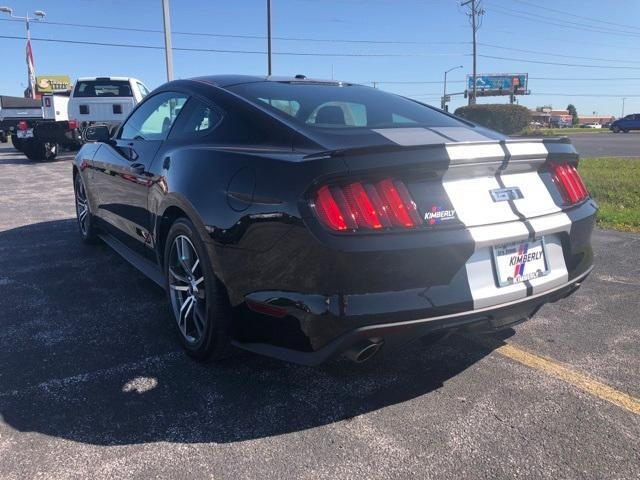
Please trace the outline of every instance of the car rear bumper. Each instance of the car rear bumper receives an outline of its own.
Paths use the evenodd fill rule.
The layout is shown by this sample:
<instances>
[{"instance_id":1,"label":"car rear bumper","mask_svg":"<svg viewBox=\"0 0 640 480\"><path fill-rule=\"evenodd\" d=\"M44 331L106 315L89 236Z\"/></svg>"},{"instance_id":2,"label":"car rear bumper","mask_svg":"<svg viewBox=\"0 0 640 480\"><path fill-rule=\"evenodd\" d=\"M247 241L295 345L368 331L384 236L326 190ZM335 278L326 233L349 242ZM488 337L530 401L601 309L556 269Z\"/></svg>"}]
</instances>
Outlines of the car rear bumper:
<instances>
[{"instance_id":1,"label":"car rear bumper","mask_svg":"<svg viewBox=\"0 0 640 480\"><path fill-rule=\"evenodd\" d=\"M41 141L61 144L66 145L79 145L81 142L81 138L77 129L71 130L69 129L67 121L62 121L58 122L50 122L39 124L36 127L34 131L34 136Z\"/></svg>"},{"instance_id":2,"label":"car rear bumper","mask_svg":"<svg viewBox=\"0 0 640 480\"><path fill-rule=\"evenodd\" d=\"M271 344L259 343L235 342L236 346L252 352L304 365L318 365L338 355L363 348L368 344L379 344L381 348L388 349L397 348L408 342L435 332L464 329L484 333L498 331L515 325L529 319L545 304L557 301L570 295L577 290L592 270L592 265L587 270L570 281L547 291L514 301L479 309L410 320L371 324L354 329L339 336L319 349L311 351L302 351Z\"/></svg>"},{"instance_id":3,"label":"car rear bumper","mask_svg":"<svg viewBox=\"0 0 640 480\"><path fill-rule=\"evenodd\" d=\"M364 339L382 339L386 348L437 330L453 329L462 326L489 329L504 327L528 318L544 303L556 300L572 292L591 270L593 262L591 239L597 205L589 200L571 209L558 213L528 220L529 233L521 221L449 231L432 232L387 241L393 248L385 250L383 245L370 241L367 245L371 250L358 251L327 247L304 235L304 229L294 227L268 251L252 251L245 249L226 249L222 258L229 262L222 271L232 304L237 314L235 337L238 345L246 349L304 364L320 363L336 354L347 351ZM501 287L497 285L491 247L506 243L545 238L549 273L528 282ZM365 242L353 243L361 247Z\"/></svg>"}]
</instances>

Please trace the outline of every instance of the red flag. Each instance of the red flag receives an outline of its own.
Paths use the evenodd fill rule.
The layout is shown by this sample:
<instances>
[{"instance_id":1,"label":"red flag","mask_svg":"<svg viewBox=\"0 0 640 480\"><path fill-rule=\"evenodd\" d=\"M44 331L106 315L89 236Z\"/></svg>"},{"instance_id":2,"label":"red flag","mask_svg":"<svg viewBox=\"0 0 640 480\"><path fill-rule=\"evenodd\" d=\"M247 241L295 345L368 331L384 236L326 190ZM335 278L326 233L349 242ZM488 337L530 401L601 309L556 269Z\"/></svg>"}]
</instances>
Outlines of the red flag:
<instances>
[{"instance_id":1,"label":"red flag","mask_svg":"<svg viewBox=\"0 0 640 480\"><path fill-rule=\"evenodd\" d=\"M26 58L28 69L29 83L29 87L31 91L31 96L35 99L35 72L33 56L30 39L28 39L26 46Z\"/></svg>"}]
</instances>

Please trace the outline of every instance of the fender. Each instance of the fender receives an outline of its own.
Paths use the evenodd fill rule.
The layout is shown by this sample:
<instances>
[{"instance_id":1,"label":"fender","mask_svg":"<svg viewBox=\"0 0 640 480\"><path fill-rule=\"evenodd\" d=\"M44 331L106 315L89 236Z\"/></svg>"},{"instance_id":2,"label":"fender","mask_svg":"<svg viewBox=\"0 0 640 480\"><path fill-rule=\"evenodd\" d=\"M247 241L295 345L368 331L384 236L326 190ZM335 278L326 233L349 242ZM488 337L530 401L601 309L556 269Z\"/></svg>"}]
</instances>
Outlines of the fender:
<instances>
[{"instance_id":1,"label":"fender","mask_svg":"<svg viewBox=\"0 0 640 480\"><path fill-rule=\"evenodd\" d=\"M176 192L172 192L165 195L156 209L151 210L155 213L153 220L153 237L158 263L162 268L164 262L163 253L164 245L159 240L161 233L162 218L164 217L167 211L174 207L179 209L185 213L187 217L194 225L201 239L205 242L213 267L214 272L219 279L225 284L224 277L219 257L220 253L219 248L211 238L211 227L206 226L193 205L186 197Z\"/></svg>"}]
</instances>

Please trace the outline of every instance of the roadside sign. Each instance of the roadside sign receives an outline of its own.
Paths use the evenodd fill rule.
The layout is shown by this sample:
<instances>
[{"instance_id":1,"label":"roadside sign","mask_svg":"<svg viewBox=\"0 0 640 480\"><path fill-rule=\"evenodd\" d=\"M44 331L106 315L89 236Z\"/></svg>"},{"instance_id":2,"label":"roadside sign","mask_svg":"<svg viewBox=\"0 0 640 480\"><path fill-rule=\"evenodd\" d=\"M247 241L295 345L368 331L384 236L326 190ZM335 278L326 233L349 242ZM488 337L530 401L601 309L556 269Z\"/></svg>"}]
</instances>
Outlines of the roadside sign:
<instances>
[{"instance_id":1,"label":"roadside sign","mask_svg":"<svg viewBox=\"0 0 640 480\"><path fill-rule=\"evenodd\" d=\"M518 95L525 95L530 94L528 87L528 74L480 74L476 76L476 88L477 96L492 96L509 95L513 94ZM473 75L467 75L467 84L469 93L473 92Z\"/></svg>"},{"instance_id":2,"label":"roadside sign","mask_svg":"<svg viewBox=\"0 0 640 480\"><path fill-rule=\"evenodd\" d=\"M35 88L37 94L65 92L71 89L71 81L69 76L63 75L46 75L44 76L37 76Z\"/></svg>"}]
</instances>

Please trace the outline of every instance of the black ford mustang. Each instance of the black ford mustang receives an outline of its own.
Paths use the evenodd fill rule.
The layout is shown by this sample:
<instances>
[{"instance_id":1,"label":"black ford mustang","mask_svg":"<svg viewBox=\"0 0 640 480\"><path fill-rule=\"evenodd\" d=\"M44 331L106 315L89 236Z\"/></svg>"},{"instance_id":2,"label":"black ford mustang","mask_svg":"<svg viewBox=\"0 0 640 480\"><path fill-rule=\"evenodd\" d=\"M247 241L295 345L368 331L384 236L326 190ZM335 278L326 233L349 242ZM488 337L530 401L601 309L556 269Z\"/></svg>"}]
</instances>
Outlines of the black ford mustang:
<instances>
[{"instance_id":1,"label":"black ford mustang","mask_svg":"<svg viewBox=\"0 0 640 480\"><path fill-rule=\"evenodd\" d=\"M196 358L223 357L232 345L304 364L318 364L341 352L362 362L381 349L394 347L414 338L461 328L492 332L527 319L544 304L572 294L592 269L591 235L596 207L576 170L578 156L568 140L512 140L425 105L367 87L340 82L240 76L215 76L169 82L151 93L112 136L106 127L92 127L85 133L89 141L77 155L73 170L79 230L87 243L98 236L166 290L184 348Z\"/></svg>"}]
</instances>

